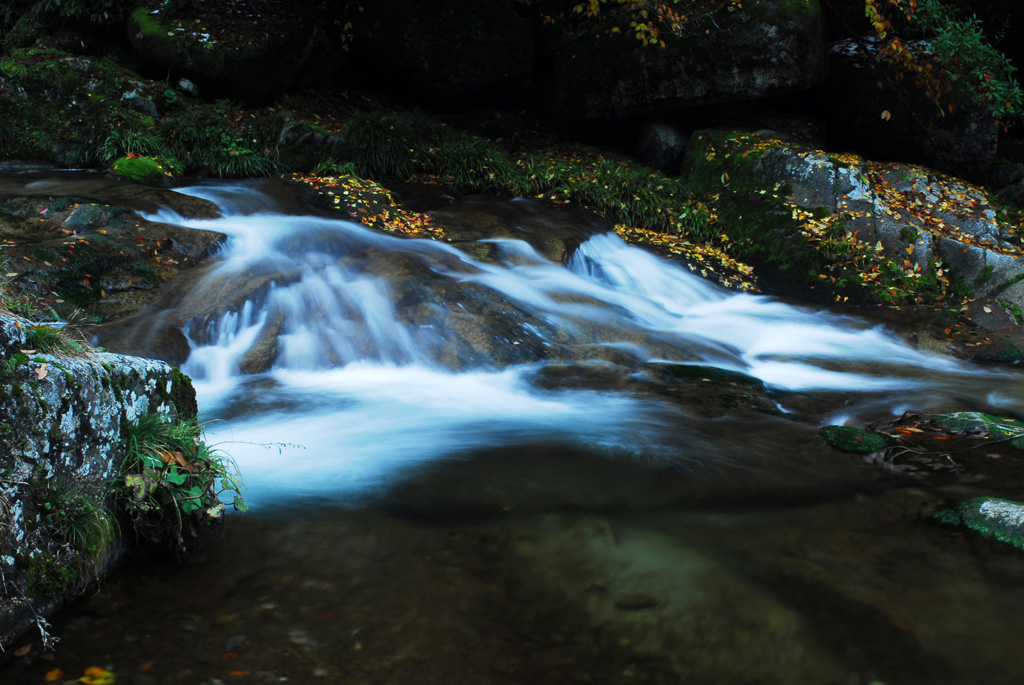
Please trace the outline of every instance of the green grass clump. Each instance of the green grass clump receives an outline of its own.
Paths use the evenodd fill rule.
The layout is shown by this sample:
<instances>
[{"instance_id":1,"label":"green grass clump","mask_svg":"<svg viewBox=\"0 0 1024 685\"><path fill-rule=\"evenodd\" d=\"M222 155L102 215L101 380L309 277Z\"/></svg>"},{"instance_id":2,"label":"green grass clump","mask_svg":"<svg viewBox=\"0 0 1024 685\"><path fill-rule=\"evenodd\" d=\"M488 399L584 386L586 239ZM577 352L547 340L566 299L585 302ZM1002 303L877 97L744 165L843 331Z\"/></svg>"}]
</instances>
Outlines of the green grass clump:
<instances>
[{"instance_id":1,"label":"green grass clump","mask_svg":"<svg viewBox=\"0 0 1024 685\"><path fill-rule=\"evenodd\" d=\"M126 457L122 471L124 500L128 514L139 537L167 545L177 554L189 552L197 542L200 528L205 524L219 520L225 508L221 495L231 496L234 508L245 511L246 507L236 465L231 459L213 450L203 441L201 425L194 419L176 421L158 413L147 413L128 427L124 434Z\"/></svg>"},{"instance_id":2,"label":"green grass clump","mask_svg":"<svg viewBox=\"0 0 1024 685\"><path fill-rule=\"evenodd\" d=\"M587 148L572 148L543 152L525 151L515 155L495 141L455 129L424 114L405 112L364 112L354 116L347 125L345 138L350 150L352 171L365 178L404 181L417 174L435 175L459 191L542 197L560 202L571 202L599 211L613 222L687 237L699 243L715 237L708 216L694 203L685 183L625 158L616 159Z\"/></svg>"},{"instance_id":3,"label":"green grass clump","mask_svg":"<svg viewBox=\"0 0 1024 685\"><path fill-rule=\"evenodd\" d=\"M211 105L202 105L184 113L162 129L161 134L169 143L170 155L181 162L182 172L205 171L223 178L234 178L277 175L282 170L275 141L280 131L280 123L274 116L252 123L236 124L229 120L229 114L239 108L226 100Z\"/></svg>"},{"instance_id":4,"label":"green grass clump","mask_svg":"<svg viewBox=\"0 0 1024 685\"><path fill-rule=\"evenodd\" d=\"M42 325L33 325L25 328L27 345L38 352L46 354L51 353L70 355L84 355L86 351L82 344L70 337L66 330L54 326Z\"/></svg>"}]
</instances>

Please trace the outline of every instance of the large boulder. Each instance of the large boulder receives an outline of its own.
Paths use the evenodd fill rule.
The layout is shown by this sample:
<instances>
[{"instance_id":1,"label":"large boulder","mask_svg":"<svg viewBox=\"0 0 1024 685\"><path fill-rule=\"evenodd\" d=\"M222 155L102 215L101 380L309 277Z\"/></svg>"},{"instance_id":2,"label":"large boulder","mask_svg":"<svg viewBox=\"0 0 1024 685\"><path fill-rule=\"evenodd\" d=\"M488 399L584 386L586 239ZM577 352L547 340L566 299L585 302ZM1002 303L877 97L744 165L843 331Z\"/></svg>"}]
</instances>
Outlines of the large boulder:
<instances>
[{"instance_id":1,"label":"large boulder","mask_svg":"<svg viewBox=\"0 0 1024 685\"><path fill-rule=\"evenodd\" d=\"M362 3L366 11L353 19L352 57L356 67L354 71L359 82L376 90L384 90L436 102L478 102L482 98L505 95L528 78L533 66L533 47L529 29L508 0L442 0L428 4L411 0L370 0Z\"/></svg>"},{"instance_id":2,"label":"large boulder","mask_svg":"<svg viewBox=\"0 0 1024 685\"><path fill-rule=\"evenodd\" d=\"M214 99L227 97L245 102L265 102L282 93L298 76L312 52L317 35L317 28L313 19L290 3L273 1L257 15L249 3L212 3L184 12L156 9L154 4L137 8L128 19L128 33L132 44L143 60L156 72L176 78L185 77L198 84L201 94Z\"/></svg>"},{"instance_id":3,"label":"large boulder","mask_svg":"<svg viewBox=\"0 0 1024 685\"><path fill-rule=\"evenodd\" d=\"M45 616L79 594L107 571L129 541L114 521L115 480L122 472L126 452L125 427L149 411L186 419L196 416L195 396L190 380L162 362L93 352L81 354L44 353L27 349L35 344L30 333L35 326L27 320L0 311L0 489L0 573L5 580L0 588L0 647L36 625L47 641Z\"/></svg>"},{"instance_id":4,"label":"large boulder","mask_svg":"<svg viewBox=\"0 0 1024 685\"><path fill-rule=\"evenodd\" d=\"M876 163L854 155L830 153L780 139L768 132L750 133L703 131L694 134L686 157L686 170L697 190L717 194L718 211L738 255L785 279L785 289L806 295L814 291L886 301L972 296L1002 298L1019 307L1024 305L1024 262L1016 227L1001 219L984 189L920 166Z\"/></svg>"},{"instance_id":5,"label":"large boulder","mask_svg":"<svg viewBox=\"0 0 1024 685\"><path fill-rule=\"evenodd\" d=\"M692 17L676 35L663 33L664 47L643 45L629 29L627 16L608 11L562 36L555 74L552 110L557 117L568 120L611 119L673 110L703 104L747 100L807 89L824 81L827 68L827 49L823 16L818 0L762 0L731 12L704 0L687 13Z\"/></svg>"}]
</instances>

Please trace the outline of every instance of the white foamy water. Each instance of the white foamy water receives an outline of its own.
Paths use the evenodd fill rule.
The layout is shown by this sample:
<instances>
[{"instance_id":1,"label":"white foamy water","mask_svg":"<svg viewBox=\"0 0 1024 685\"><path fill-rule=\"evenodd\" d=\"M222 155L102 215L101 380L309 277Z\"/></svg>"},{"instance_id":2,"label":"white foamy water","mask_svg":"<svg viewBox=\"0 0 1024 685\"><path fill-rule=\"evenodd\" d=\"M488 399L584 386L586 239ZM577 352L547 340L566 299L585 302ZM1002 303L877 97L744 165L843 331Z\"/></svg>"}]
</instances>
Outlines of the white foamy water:
<instances>
[{"instance_id":1,"label":"white foamy water","mask_svg":"<svg viewBox=\"0 0 1024 685\"><path fill-rule=\"evenodd\" d=\"M672 358L744 372L781 391L849 393L853 406L912 406L938 392L967 396L983 377L991 392L1011 403L1021 400L1007 374L985 371L912 349L883 327L849 316L726 290L610 235L595 236L581 246L567 267L547 261L524 242L497 240L501 264L478 262L447 244L382 235L350 222L274 213L268 201L244 186L203 187L181 191L211 199L223 207L224 219L186 222L165 212L152 218L222 232L230 237L215 266L185 301L222 300L232 304L188 326L193 351L183 369L195 378L202 409L225 420L210 429L238 461L257 499L288 494L349 495L382 486L422 462L466 454L486 445L558 440L609 453L667 452L680 442L681 411L662 403L615 392L539 390L528 381L543 357L505 367L479 355L459 369L443 362L455 339L445 325L449 313L470 316L453 283L493 292L494 302L513 305L508 316L527 316L513 328L540 339L543 349L608 347L635 356L637 365ZM263 346L274 361L258 386L238 371L252 350ZM240 288L239 298L224 295Z\"/></svg>"}]
</instances>

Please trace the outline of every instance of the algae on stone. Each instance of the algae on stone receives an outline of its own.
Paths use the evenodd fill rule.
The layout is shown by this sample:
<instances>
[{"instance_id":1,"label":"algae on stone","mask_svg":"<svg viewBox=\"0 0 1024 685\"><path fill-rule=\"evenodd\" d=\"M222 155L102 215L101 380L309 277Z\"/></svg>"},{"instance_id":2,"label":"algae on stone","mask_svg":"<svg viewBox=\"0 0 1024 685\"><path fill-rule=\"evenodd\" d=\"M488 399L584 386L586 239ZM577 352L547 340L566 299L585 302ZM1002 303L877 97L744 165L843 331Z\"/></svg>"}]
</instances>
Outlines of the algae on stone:
<instances>
[{"instance_id":1,"label":"algae on stone","mask_svg":"<svg viewBox=\"0 0 1024 685\"><path fill-rule=\"evenodd\" d=\"M1024 503L989 497L976 497L963 502L938 508L932 515L933 519L947 524L970 529L984 536L1024 550Z\"/></svg>"}]
</instances>

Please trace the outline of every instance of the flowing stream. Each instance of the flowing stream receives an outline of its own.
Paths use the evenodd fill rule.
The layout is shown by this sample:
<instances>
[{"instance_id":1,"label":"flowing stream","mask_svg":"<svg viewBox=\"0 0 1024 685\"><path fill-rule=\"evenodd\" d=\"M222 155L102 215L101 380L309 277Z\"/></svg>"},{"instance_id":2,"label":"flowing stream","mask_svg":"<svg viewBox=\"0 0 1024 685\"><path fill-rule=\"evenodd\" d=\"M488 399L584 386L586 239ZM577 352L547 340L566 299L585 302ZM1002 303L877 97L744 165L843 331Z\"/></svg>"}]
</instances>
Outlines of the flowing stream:
<instances>
[{"instance_id":1,"label":"flowing stream","mask_svg":"<svg viewBox=\"0 0 1024 685\"><path fill-rule=\"evenodd\" d=\"M231 520L200 563L180 569L152 563L123 572L56 625L64 639L56 658L63 667L111 666L121 682L196 682L481 683L1017 683L1024 674L1024 653L1014 632L1024 607L1023 562L1018 553L933 524L924 515L941 497L999 490L999 484L960 482L937 494L823 447L815 431L823 424L874 420L912 410L982 409L1019 414L1024 402L1020 372L972 365L914 350L894 331L862 318L723 289L610 235L592 235L561 265L523 241L494 238L472 256L445 243L388 236L348 222L283 212L275 198L246 183L210 183L177 190L217 202L223 218L185 221L167 210L148 215L151 220L223 232L230 239L210 266L137 330L156 329L172 311L191 348L183 370L194 378L208 439L238 462L253 511ZM760 411L702 404L701 387L714 385L716 369L756 389ZM716 403L745 397L733 381ZM690 385L665 384L666 374L689 373Z\"/></svg>"}]
</instances>

